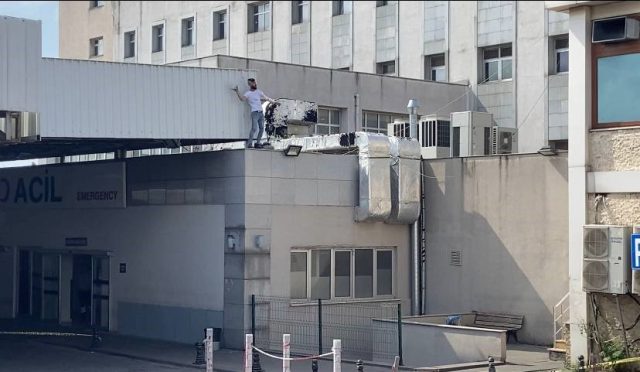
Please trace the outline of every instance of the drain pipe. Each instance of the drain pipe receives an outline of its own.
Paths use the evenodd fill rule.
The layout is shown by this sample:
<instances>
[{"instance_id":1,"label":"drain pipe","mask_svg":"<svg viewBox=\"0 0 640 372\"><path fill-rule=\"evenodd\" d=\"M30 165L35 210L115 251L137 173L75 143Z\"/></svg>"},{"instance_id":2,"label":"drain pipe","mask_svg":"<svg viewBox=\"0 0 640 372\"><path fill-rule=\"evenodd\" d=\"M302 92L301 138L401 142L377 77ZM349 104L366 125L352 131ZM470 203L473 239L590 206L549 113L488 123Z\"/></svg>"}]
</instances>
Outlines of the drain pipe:
<instances>
[{"instance_id":1,"label":"drain pipe","mask_svg":"<svg viewBox=\"0 0 640 372\"><path fill-rule=\"evenodd\" d=\"M420 315L421 309L421 282L420 278L421 268L420 235L419 223L420 218L411 225L410 232L411 262L411 315ZM418 139L417 115L419 107L418 103L416 99L411 99L408 104L407 107L409 113L410 135L412 139ZM422 182L421 177L419 182Z\"/></svg>"}]
</instances>

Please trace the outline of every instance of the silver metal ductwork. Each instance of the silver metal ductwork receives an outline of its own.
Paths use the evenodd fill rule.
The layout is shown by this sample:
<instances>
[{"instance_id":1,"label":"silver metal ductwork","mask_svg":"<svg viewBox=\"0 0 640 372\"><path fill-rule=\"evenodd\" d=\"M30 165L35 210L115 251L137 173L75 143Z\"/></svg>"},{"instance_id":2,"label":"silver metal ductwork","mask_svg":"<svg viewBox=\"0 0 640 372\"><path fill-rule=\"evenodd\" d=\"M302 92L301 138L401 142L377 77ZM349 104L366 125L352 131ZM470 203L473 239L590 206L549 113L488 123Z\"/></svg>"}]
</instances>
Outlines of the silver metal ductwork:
<instances>
[{"instance_id":1,"label":"silver metal ductwork","mask_svg":"<svg viewBox=\"0 0 640 372\"><path fill-rule=\"evenodd\" d=\"M421 148L418 141L397 137L389 137L391 158L390 177L392 207L390 216L385 222L393 224L411 224L417 221L420 215L420 170Z\"/></svg>"},{"instance_id":2,"label":"silver metal ductwork","mask_svg":"<svg viewBox=\"0 0 640 372\"><path fill-rule=\"evenodd\" d=\"M419 218L420 210L420 144L414 140L395 138L379 134L360 132L342 134L299 138L291 138L277 141L273 144L275 149L284 149L289 145L295 145L302 146L302 152L342 153L348 151L358 150L359 162L359 203L355 210L355 220L361 222L384 222L396 224L412 224Z\"/></svg>"},{"instance_id":3,"label":"silver metal ductwork","mask_svg":"<svg viewBox=\"0 0 640 372\"><path fill-rule=\"evenodd\" d=\"M390 165L390 144L389 139L386 135L357 132L355 141L359 151L359 204L355 209L355 220L361 222L382 222L387 220L391 214L392 206L391 196Z\"/></svg>"}]
</instances>

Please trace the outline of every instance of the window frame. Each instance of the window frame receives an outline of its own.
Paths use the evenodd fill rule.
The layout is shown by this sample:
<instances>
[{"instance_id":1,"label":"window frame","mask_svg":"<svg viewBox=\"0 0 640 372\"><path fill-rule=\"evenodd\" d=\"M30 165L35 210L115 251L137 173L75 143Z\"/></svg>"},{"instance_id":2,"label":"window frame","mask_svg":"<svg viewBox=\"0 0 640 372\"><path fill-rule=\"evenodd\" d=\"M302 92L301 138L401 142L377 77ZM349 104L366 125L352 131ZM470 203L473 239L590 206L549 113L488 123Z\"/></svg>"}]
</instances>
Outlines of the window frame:
<instances>
[{"instance_id":1,"label":"window frame","mask_svg":"<svg viewBox=\"0 0 640 372\"><path fill-rule=\"evenodd\" d=\"M301 1L292 1L292 25L302 24L310 22L311 13L311 8L310 1L306 0ZM305 6L307 9L307 18L305 21Z\"/></svg>"},{"instance_id":2,"label":"window frame","mask_svg":"<svg viewBox=\"0 0 640 372\"><path fill-rule=\"evenodd\" d=\"M248 34L269 31L272 29L271 19L272 11L271 1L264 1L260 2L248 3L248 15L250 20L250 24L248 28ZM260 29L259 22L255 21L257 16L259 21L260 15L264 16L264 24L263 29ZM255 10L262 6L263 7L268 6L268 10L258 11Z\"/></svg>"},{"instance_id":3,"label":"window frame","mask_svg":"<svg viewBox=\"0 0 640 372\"><path fill-rule=\"evenodd\" d=\"M397 76L397 64L395 60L392 61L380 62L376 64L376 72L378 75L389 76ZM385 72L385 68L388 68L389 66L393 66L393 73Z\"/></svg>"},{"instance_id":4,"label":"window frame","mask_svg":"<svg viewBox=\"0 0 640 372\"><path fill-rule=\"evenodd\" d=\"M565 53L569 54L569 44L568 46L569 39L568 35L565 35L554 38L553 44L554 43L553 47L554 53L554 64L553 73L557 75L569 73L569 69L568 65L566 71L558 71L558 66L559 68L558 62L559 58L558 57L559 53ZM557 42L560 40L567 40L567 47L565 48L557 48Z\"/></svg>"},{"instance_id":5,"label":"window frame","mask_svg":"<svg viewBox=\"0 0 640 372\"><path fill-rule=\"evenodd\" d=\"M626 41L623 43L592 43L591 46L591 105L591 129L601 129L625 127L636 127L640 126L640 119L635 121L624 122L598 123L598 58L620 56L630 54L636 54L640 53L640 39ZM640 19L640 13L629 16L635 19Z\"/></svg>"},{"instance_id":6,"label":"window frame","mask_svg":"<svg viewBox=\"0 0 640 372\"><path fill-rule=\"evenodd\" d=\"M427 56L429 63L429 70L430 68L429 75L430 81L437 82L447 82L446 65L446 58L445 54L441 53ZM444 76L444 80L439 80L435 79L434 74L435 72L437 76L437 71L443 71ZM442 58L442 65L434 66L433 61L438 58Z\"/></svg>"},{"instance_id":7,"label":"window frame","mask_svg":"<svg viewBox=\"0 0 640 372\"><path fill-rule=\"evenodd\" d=\"M225 9L214 10L212 13L212 41L224 40L228 38L229 30L229 14L228 9L224 8ZM223 37L220 37L220 23L224 23L224 28L223 26L224 33ZM224 22L220 22L220 15L225 14L225 18Z\"/></svg>"},{"instance_id":8,"label":"window frame","mask_svg":"<svg viewBox=\"0 0 640 372\"><path fill-rule=\"evenodd\" d=\"M90 1L90 5L89 8L90 10L97 9L104 7L105 3L104 1Z\"/></svg>"},{"instance_id":9,"label":"window frame","mask_svg":"<svg viewBox=\"0 0 640 372\"><path fill-rule=\"evenodd\" d=\"M408 115L394 113L390 113L373 111L368 111L362 110L362 123L361 130L365 132L372 133L381 133L386 135L388 132L388 128L385 126L384 128L380 128L380 115L387 115L391 118L388 124L394 123L395 119L401 118L408 122L409 118ZM377 123L378 127L377 131L366 130L374 128L366 126L367 120L367 115L377 115Z\"/></svg>"},{"instance_id":10,"label":"window frame","mask_svg":"<svg viewBox=\"0 0 640 372\"><path fill-rule=\"evenodd\" d=\"M96 58L103 57L104 55L104 38L101 36L93 38L92 38L88 41L90 41L90 57L92 58ZM94 44L97 42L99 44Z\"/></svg>"},{"instance_id":11,"label":"window frame","mask_svg":"<svg viewBox=\"0 0 640 372\"><path fill-rule=\"evenodd\" d=\"M350 1L332 1L332 15L333 17L347 14L351 14L353 11L353 1L349 0ZM350 3L348 7L344 5L346 5L346 3Z\"/></svg>"},{"instance_id":12,"label":"window frame","mask_svg":"<svg viewBox=\"0 0 640 372\"><path fill-rule=\"evenodd\" d=\"M196 27L196 14L191 14L182 17L180 22L181 28L181 48L195 47L197 42ZM190 43L185 44L186 39L184 34L182 34L186 32L188 36L190 31ZM188 22L191 22L191 27L189 28Z\"/></svg>"},{"instance_id":13,"label":"window frame","mask_svg":"<svg viewBox=\"0 0 640 372\"><path fill-rule=\"evenodd\" d=\"M324 134L318 133L318 127L327 127L329 134L339 134L341 131L341 119L342 119L341 115L342 111L340 108L330 107L326 107L320 106L322 107L318 107L318 122L314 126L314 134L319 135L326 135ZM320 123L319 120L320 114L320 110L324 110L328 112L329 123ZM336 112L338 120L338 123L333 123L331 119L331 114ZM334 129L337 128L337 132L335 133L332 132L332 129Z\"/></svg>"},{"instance_id":14,"label":"window frame","mask_svg":"<svg viewBox=\"0 0 640 372\"><path fill-rule=\"evenodd\" d=\"M368 302L374 300L391 300L396 298L397 290L397 247L319 247L315 248L292 248L289 255L289 260L291 264L291 253L306 253L306 298L291 298L291 287L289 291L289 297L292 302L305 303L318 300L311 297L311 268L313 251L331 251L330 260L331 264L330 273L330 298L322 301L331 301L340 302L344 301L355 302ZM373 297L356 297L355 290L355 259L357 250L371 250L373 254L372 269L373 271L372 286ZM350 276L349 274L350 285L349 296L339 297L335 295L336 290L335 261L336 252L350 252ZM391 294L378 295L378 252L391 252L392 259L391 266ZM291 274L291 268L289 271L289 279Z\"/></svg>"},{"instance_id":15,"label":"window frame","mask_svg":"<svg viewBox=\"0 0 640 372\"><path fill-rule=\"evenodd\" d=\"M136 58L138 53L137 52L138 40L137 35L138 37L137 30L135 29L129 29L131 30L126 30L123 34L123 44L124 48L123 53L123 58L125 59L129 59ZM133 34L133 55L129 55L127 54L128 50L128 47L130 47L131 41L127 39L127 35L132 34Z\"/></svg>"},{"instance_id":16,"label":"window frame","mask_svg":"<svg viewBox=\"0 0 640 372\"><path fill-rule=\"evenodd\" d=\"M166 48L166 24L164 20L151 24L151 39L150 37L151 45L151 54L157 53L161 53L165 52ZM159 27L162 31L162 42L160 46L159 44L160 49L155 50L154 46L154 42L157 37L158 36L154 34L154 30Z\"/></svg>"},{"instance_id":17,"label":"window frame","mask_svg":"<svg viewBox=\"0 0 640 372\"><path fill-rule=\"evenodd\" d=\"M493 46L482 48L482 78L481 84L494 82L511 81L513 80L513 48L512 44L505 44L501 45ZM494 80L489 80L487 68L487 64L493 62L498 62L498 78ZM511 77L504 79L503 76L503 61L511 61ZM485 52L494 50L498 50L498 57L486 59L485 56ZM511 48L511 55L504 57L502 55L502 48Z\"/></svg>"}]
</instances>

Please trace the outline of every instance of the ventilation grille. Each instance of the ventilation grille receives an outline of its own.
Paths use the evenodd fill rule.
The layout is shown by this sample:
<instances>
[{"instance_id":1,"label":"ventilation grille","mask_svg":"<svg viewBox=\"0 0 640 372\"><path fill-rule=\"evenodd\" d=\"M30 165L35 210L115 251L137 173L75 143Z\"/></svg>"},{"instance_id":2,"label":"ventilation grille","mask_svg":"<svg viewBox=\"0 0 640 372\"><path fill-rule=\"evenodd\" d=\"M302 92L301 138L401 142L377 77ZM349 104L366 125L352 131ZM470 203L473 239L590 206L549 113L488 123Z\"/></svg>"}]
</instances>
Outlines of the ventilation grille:
<instances>
[{"instance_id":1,"label":"ventilation grille","mask_svg":"<svg viewBox=\"0 0 640 372\"><path fill-rule=\"evenodd\" d=\"M388 135L396 137L410 138L410 124L408 123L394 123L391 125L392 131L393 132Z\"/></svg>"},{"instance_id":2,"label":"ventilation grille","mask_svg":"<svg viewBox=\"0 0 640 372\"><path fill-rule=\"evenodd\" d=\"M588 292L594 292L606 291L608 287L609 272L608 261L598 261L584 260L583 267L583 289Z\"/></svg>"},{"instance_id":3,"label":"ventilation grille","mask_svg":"<svg viewBox=\"0 0 640 372\"><path fill-rule=\"evenodd\" d=\"M584 258L607 258L609 254L609 245L608 228L589 228L585 229L584 238Z\"/></svg>"},{"instance_id":4,"label":"ventilation grille","mask_svg":"<svg viewBox=\"0 0 640 372\"><path fill-rule=\"evenodd\" d=\"M451 251L450 256L450 265L455 266L462 266L462 262L461 251Z\"/></svg>"}]
</instances>

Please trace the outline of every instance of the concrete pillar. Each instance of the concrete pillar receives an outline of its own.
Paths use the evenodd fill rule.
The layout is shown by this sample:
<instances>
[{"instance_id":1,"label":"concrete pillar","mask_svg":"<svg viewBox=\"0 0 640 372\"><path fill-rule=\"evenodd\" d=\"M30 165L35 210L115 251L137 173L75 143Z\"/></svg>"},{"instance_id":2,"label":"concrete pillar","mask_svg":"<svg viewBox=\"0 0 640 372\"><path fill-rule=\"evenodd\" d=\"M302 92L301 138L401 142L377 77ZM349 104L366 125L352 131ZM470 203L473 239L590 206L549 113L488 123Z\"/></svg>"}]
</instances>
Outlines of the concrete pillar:
<instances>
[{"instance_id":1,"label":"concrete pillar","mask_svg":"<svg viewBox=\"0 0 640 372\"><path fill-rule=\"evenodd\" d=\"M569 106L569 153L568 157L569 189L569 257L570 289L571 355L588 355L587 338L580 326L588 321L586 294L582 290L582 268L583 226L587 221L586 173L588 169L589 160L588 155L588 135L591 123L591 11L589 7L571 9L569 24L570 28L570 45Z\"/></svg>"}]
</instances>

